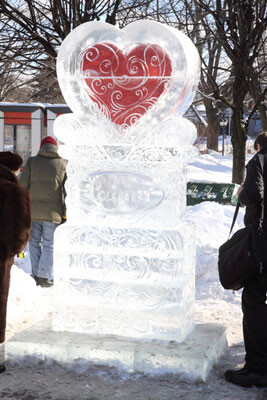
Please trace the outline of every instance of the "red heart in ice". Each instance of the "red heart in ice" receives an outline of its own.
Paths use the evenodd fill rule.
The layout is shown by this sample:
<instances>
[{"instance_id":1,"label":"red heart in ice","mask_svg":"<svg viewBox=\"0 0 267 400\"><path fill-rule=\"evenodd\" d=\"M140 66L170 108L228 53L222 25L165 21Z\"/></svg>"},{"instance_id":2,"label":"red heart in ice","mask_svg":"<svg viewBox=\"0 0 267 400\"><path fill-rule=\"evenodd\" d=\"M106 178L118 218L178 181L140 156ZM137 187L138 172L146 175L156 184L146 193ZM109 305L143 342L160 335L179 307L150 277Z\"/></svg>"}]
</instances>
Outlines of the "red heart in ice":
<instances>
[{"instance_id":1,"label":"red heart in ice","mask_svg":"<svg viewBox=\"0 0 267 400\"><path fill-rule=\"evenodd\" d=\"M158 100L161 95L166 91L169 86L171 73L171 61L167 53L159 46L155 44L136 44L127 49L121 50L113 44L104 42L87 48L82 55L80 67L86 90L91 99L95 102L109 120L119 125L130 126L133 124L147 112Z\"/></svg>"}]
</instances>

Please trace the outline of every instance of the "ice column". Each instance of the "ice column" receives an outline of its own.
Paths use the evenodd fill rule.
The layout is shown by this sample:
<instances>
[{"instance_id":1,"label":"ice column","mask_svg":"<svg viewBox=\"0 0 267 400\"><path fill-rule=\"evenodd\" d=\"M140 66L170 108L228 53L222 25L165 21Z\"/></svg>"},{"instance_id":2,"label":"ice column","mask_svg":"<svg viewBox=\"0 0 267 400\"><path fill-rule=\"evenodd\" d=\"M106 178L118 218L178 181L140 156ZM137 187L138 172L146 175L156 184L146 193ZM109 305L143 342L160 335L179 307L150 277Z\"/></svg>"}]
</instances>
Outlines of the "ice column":
<instances>
[{"instance_id":1,"label":"ice column","mask_svg":"<svg viewBox=\"0 0 267 400\"><path fill-rule=\"evenodd\" d=\"M55 134L63 144L60 148L61 155L68 160L67 175L67 222L56 230L55 241L55 309L53 317L53 330L79 332L95 335L111 334L132 338L182 341L193 328L195 264L195 238L193 226L185 220L186 198L186 165L196 135L195 126L182 116L192 101L199 78L199 57L191 41L180 32L152 21L137 21L121 30L102 22L92 22L81 25L68 35L59 49L57 68L59 82L64 98L74 113L58 117L55 123Z\"/></svg>"}]
</instances>

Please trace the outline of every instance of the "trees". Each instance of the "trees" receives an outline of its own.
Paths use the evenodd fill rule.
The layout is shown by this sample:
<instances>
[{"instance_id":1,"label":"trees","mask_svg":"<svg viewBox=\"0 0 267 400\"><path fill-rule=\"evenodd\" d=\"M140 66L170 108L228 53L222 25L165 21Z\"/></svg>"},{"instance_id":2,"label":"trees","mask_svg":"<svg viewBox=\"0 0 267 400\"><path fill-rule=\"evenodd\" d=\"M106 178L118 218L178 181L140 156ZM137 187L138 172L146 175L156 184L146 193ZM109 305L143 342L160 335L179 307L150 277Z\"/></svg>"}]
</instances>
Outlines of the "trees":
<instances>
[{"instance_id":1,"label":"trees","mask_svg":"<svg viewBox=\"0 0 267 400\"><path fill-rule=\"evenodd\" d=\"M258 110L260 114L263 127L263 129L267 131L267 101L266 97L267 77L267 67L266 69L267 61L267 31L265 31L263 35L262 42L259 52L259 54L253 67L253 73L250 81L249 82L249 91L251 95L254 100L254 108Z\"/></svg>"},{"instance_id":2,"label":"trees","mask_svg":"<svg viewBox=\"0 0 267 400\"><path fill-rule=\"evenodd\" d=\"M236 183L240 183L244 180L245 160L245 154L247 135L247 128L252 114L252 112L247 121L243 121L243 111L245 96L250 92L255 97L254 99L257 106L263 104L267 91L266 86L263 90L259 89L260 75L261 72L257 66L257 61L259 56L263 51L266 45L266 38L264 35L266 28L266 14L267 6L265 0L195 0L196 4L211 15L215 23L215 31L208 27L211 35L213 35L220 44L231 62L231 74L232 88L230 101L221 91L214 91L214 97L228 105L233 111L232 119L233 123L232 143L233 147L233 166L232 181Z\"/></svg>"},{"instance_id":3,"label":"trees","mask_svg":"<svg viewBox=\"0 0 267 400\"><path fill-rule=\"evenodd\" d=\"M7 79L6 66L9 66L10 74L17 79L23 72L25 85L42 83L43 87L46 81L50 85L46 90L54 94L56 87L59 93L60 93L56 77L56 62L57 52L60 45L69 32L77 26L85 22L99 20L114 24L119 13L125 16L130 12L132 8L148 6L151 0L47 0L1 0L0 5L1 24L0 35L0 53L2 66L3 80ZM41 90L39 98L36 92L33 98L40 101L45 93L45 87ZM13 38L12 43L8 38ZM51 98L55 97L51 94ZM28 98L28 101L33 99Z\"/></svg>"},{"instance_id":4,"label":"trees","mask_svg":"<svg viewBox=\"0 0 267 400\"><path fill-rule=\"evenodd\" d=\"M267 49L266 20L266 0L169 0L171 11L168 16L167 22L187 32L188 36L193 40L198 49L202 62L201 80L199 87L199 92L206 109L208 125L206 132L208 141L208 148L217 149L219 127L219 123L225 108L231 108L233 113L233 134L232 138L233 150L233 182L241 183L244 177L245 163L245 150L248 125L255 111L259 110L263 126L267 128L266 101L266 53ZM254 99L255 108L250 111L247 121L243 120L244 101L249 96Z\"/></svg>"},{"instance_id":5,"label":"trees","mask_svg":"<svg viewBox=\"0 0 267 400\"><path fill-rule=\"evenodd\" d=\"M219 124L221 117L221 109L214 96L214 92L224 91L226 76L230 74L226 72L227 68L222 57L222 46L214 36L210 32L214 23L208 11L202 8L194 0L184 0L184 11L183 21L180 21L180 26L194 42L198 50L202 63L198 99L204 103L208 124L206 129L207 143L208 148L218 151L218 144ZM176 19L178 17L176 12Z\"/></svg>"},{"instance_id":6,"label":"trees","mask_svg":"<svg viewBox=\"0 0 267 400\"><path fill-rule=\"evenodd\" d=\"M0 38L1 36L0 45L0 101L4 101L7 97L12 99L12 93L16 87L16 86L20 87L23 82L20 78L23 74L23 70L20 70L14 61L16 58L16 53L11 57L10 50L16 41L16 36L7 33L6 27L4 23L0 22Z\"/></svg>"},{"instance_id":7,"label":"trees","mask_svg":"<svg viewBox=\"0 0 267 400\"><path fill-rule=\"evenodd\" d=\"M263 126L267 127L266 104L264 100L266 96L266 53L267 49L266 32L266 1L260 0L169 0L173 15L169 15L168 22L185 31L194 42L199 52L202 62L201 80L199 87L199 92L206 109L208 125L206 132L208 141L208 147L217 150L219 123L225 108L231 108L233 112L233 119L234 123L232 140L234 156L233 175L233 182L241 183L244 177L245 161L245 145L247 137L247 127L254 112L258 109L261 115ZM243 121L243 114L244 100L248 95L254 99L255 107L251 112L246 122Z\"/></svg>"}]
</instances>

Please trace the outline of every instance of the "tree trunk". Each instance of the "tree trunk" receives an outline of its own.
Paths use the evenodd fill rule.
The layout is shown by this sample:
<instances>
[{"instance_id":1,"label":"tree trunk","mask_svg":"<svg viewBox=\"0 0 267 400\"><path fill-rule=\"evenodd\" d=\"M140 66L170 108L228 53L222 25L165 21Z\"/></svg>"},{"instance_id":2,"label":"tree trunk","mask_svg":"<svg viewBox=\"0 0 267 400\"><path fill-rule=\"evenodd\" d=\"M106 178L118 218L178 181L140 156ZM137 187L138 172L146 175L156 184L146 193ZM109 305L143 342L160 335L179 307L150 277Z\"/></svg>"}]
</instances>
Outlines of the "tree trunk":
<instances>
[{"instance_id":1,"label":"tree trunk","mask_svg":"<svg viewBox=\"0 0 267 400\"><path fill-rule=\"evenodd\" d=\"M244 182L246 155L247 127L242 124L243 115L244 109L244 103L245 97L248 91L248 85L246 79L245 71L242 64L237 62L233 65L233 69L235 73L235 79L233 83L233 106L234 104L232 119L233 127L232 134L233 156L232 183L242 184Z\"/></svg>"},{"instance_id":2,"label":"tree trunk","mask_svg":"<svg viewBox=\"0 0 267 400\"><path fill-rule=\"evenodd\" d=\"M207 130L206 128L207 136L207 148L216 151L218 151L218 143L219 123L220 117L217 111L219 111L213 106L212 101L208 100L204 100L205 110L206 108L206 114L208 125Z\"/></svg>"},{"instance_id":3,"label":"tree trunk","mask_svg":"<svg viewBox=\"0 0 267 400\"><path fill-rule=\"evenodd\" d=\"M217 129L214 125L213 127L208 121L208 126L206 131L207 135L207 148L211 150L218 151L218 136Z\"/></svg>"},{"instance_id":4,"label":"tree trunk","mask_svg":"<svg viewBox=\"0 0 267 400\"><path fill-rule=\"evenodd\" d=\"M252 96L256 104L258 98L261 96L262 92L261 83L260 85L259 77L257 76L253 79L251 80L249 89ZM265 103L263 102L261 102L257 107L258 112L259 112L262 124L262 129L265 131L267 131L267 108Z\"/></svg>"},{"instance_id":5,"label":"tree trunk","mask_svg":"<svg viewBox=\"0 0 267 400\"><path fill-rule=\"evenodd\" d=\"M241 126L240 110L234 110L232 118L233 124L232 142L233 150L233 160L232 179L232 183L242 184L244 181L245 170L246 158L246 143L247 137L246 128Z\"/></svg>"},{"instance_id":6,"label":"tree trunk","mask_svg":"<svg viewBox=\"0 0 267 400\"><path fill-rule=\"evenodd\" d=\"M262 129L263 131L267 131L267 113L266 106L264 104L260 104L258 107L258 109L260 116L262 124Z\"/></svg>"}]
</instances>

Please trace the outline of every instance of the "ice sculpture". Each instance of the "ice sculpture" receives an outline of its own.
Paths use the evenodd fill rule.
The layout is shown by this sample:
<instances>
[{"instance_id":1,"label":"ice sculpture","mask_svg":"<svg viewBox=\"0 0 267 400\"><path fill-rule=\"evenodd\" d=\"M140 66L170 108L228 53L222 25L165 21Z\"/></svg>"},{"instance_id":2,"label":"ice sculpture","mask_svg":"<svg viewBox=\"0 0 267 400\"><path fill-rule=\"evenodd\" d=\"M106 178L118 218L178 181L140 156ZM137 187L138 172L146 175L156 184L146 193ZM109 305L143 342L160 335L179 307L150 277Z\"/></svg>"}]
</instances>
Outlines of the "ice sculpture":
<instances>
[{"instance_id":1,"label":"ice sculpture","mask_svg":"<svg viewBox=\"0 0 267 400\"><path fill-rule=\"evenodd\" d=\"M152 21L137 21L122 29L100 22L83 23L69 34L60 47L57 63L58 80L63 94L73 113L58 117L55 123L55 133L58 139L65 144L60 147L61 155L68 160L67 176L67 222L57 229L55 237L55 309L53 317L53 330L79 332L95 335L111 334L132 338L182 341L193 328L195 261L194 227L185 220L186 196L186 164L196 133L195 126L182 116L191 103L199 78L199 56L190 39L176 30Z\"/></svg>"}]
</instances>

